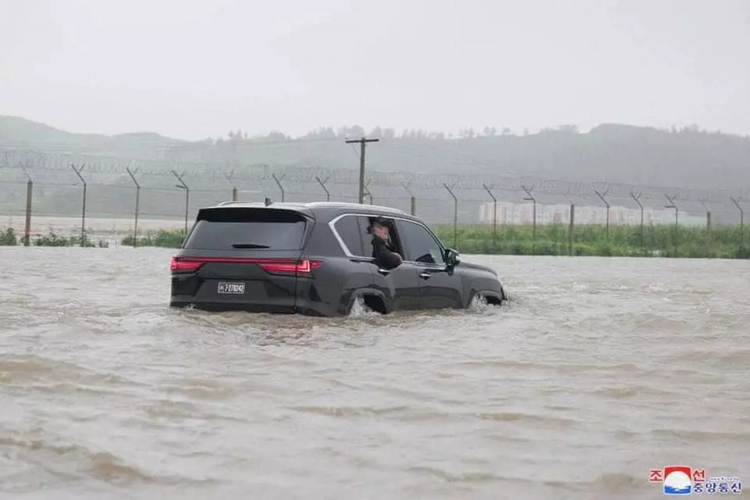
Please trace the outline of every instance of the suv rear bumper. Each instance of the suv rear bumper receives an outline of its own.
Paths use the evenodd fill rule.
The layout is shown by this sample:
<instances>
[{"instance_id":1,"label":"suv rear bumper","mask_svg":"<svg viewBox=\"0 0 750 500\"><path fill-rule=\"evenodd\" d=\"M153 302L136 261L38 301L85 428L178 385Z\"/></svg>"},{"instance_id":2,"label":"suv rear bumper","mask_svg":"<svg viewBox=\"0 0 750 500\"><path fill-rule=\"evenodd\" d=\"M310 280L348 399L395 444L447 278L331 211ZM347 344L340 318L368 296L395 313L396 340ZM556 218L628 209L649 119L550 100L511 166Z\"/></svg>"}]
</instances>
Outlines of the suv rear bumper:
<instances>
[{"instance_id":1,"label":"suv rear bumper","mask_svg":"<svg viewBox=\"0 0 750 500\"><path fill-rule=\"evenodd\" d=\"M197 302L188 297L173 296L169 304L171 308L190 308L212 312L228 312L232 311L254 313L279 314L298 314L323 317L345 316L349 312L322 302L296 299L296 305L294 300L273 303L205 302Z\"/></svg>"}]
</instances>

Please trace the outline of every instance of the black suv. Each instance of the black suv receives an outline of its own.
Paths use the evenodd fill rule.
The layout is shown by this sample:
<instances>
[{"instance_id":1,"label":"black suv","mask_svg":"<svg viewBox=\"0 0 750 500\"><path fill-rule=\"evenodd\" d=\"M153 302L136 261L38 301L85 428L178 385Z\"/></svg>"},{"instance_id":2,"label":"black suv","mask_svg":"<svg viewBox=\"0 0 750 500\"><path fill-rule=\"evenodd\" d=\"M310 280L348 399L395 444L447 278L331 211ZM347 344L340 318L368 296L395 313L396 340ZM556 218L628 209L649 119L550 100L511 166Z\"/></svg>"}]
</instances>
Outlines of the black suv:
<instances>
[{"instance_id":1,"label":"black suv","mask_svg":"<svg viewBox=\"0 0 750 500\"><path fill-rule=\"evenodd\" d=\"M417 218L400 210L369 205L326 202L304 203L271 203L225 202L216 206L200 209L194 225L171 262L172 281L170 306L219 311L226 310L277 313L297 313L321 316L347 315L359 297L368 308L385 314L399 310L467 308L475 297L499 306L507 297L495 271L487 267L461 262L455 250L445 248L429 228ZM391 239L403 261L398 267L388 270L378 267L373 256L371 224L376 219L389 225Z\"/></svg>"}]
</instances>

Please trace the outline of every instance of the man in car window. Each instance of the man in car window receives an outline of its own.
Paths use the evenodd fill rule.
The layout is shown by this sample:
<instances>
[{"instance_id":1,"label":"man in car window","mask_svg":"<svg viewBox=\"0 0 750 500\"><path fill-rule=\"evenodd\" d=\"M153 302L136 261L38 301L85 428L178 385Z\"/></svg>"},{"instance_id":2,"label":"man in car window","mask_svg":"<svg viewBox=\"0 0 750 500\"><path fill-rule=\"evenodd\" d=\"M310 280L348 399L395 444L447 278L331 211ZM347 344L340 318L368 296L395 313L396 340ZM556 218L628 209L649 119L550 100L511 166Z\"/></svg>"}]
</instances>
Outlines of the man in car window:
<instances>
[{"instance_id":1,"label":"man in car window","mask_svg":"<svg viewBox=\"0 0 750 500\"><path fill-rule=\"evenodd\" d=\"M397 267L404 261L396 250L390 238L388 224L382 219L378 218L373 221L371 225L371 232L373 236L372 242L373 246L373 256L378 266L383 269L392 269Z\"/></svg>"}]
</instances>

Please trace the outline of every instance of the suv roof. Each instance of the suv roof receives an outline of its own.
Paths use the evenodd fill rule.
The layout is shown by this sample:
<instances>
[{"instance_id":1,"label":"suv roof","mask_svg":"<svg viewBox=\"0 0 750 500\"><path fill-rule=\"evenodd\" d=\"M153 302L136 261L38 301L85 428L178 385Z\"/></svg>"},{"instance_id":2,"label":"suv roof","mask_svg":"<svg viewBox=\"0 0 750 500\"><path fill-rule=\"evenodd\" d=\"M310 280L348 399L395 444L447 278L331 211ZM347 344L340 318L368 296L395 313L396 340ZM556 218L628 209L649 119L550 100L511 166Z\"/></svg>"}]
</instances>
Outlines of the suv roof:
<instances>
[{"instance_id":1,"label":"suv roof","mask_svg":"<svg viewBox=\"0 0 750 500\"><path fill-rule=\"evenodd\" d=\"M354 210L385 213L390 213L396 215L409 215L403 210L385 206L362 204L355 203L337 202L273 202L267 206L264 202L230 201L226 201L212 207L205 208L234 207L240 208L245 207L264 207L295 210L306 209L309 211L321 210Z\"/></svg>"}]
</instances>

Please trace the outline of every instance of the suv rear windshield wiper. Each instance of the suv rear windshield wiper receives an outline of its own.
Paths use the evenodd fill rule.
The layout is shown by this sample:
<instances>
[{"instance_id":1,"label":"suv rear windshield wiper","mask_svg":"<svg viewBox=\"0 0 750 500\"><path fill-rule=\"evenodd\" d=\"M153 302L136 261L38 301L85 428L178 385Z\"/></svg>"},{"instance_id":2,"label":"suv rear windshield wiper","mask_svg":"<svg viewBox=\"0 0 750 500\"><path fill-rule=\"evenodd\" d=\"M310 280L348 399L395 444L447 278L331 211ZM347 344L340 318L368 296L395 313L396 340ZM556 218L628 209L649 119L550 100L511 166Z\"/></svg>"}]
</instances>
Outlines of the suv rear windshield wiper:
<instances>
[{"instance_id":1,"label":"suv rear windshield wiper","mask_svg":"<svg viewBox=\"0 0 750 500\"><path fill-rule=\"evenodd\" d=\"M236 244L232 244L232 247L238 249L244 249L261 248L265 249L270 248L269 246L260 244L248 243L234 243Z\"/></svg>"}]
</instances>

